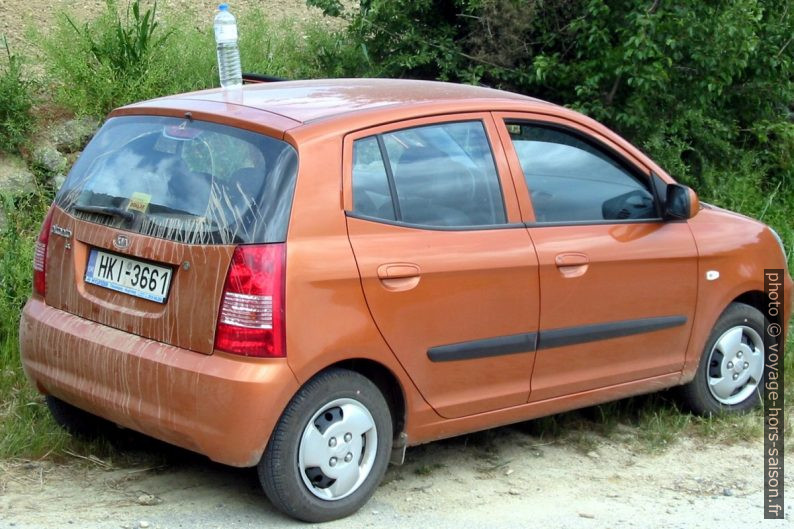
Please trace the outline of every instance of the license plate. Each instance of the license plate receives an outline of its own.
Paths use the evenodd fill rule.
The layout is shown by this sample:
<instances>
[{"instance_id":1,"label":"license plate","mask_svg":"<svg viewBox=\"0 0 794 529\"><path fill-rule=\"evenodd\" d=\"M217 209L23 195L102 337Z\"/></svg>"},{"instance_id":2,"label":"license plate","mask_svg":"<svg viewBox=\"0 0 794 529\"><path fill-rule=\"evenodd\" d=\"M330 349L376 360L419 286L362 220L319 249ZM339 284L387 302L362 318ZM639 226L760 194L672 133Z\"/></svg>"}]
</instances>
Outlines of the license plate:
<instances>
[{"instance_id":1,"label":"license plate","mask_svg":"<svg viewBox=\"0 0 794 529\"><path fill-rule=\"evenodd\" d=\"M160 303L164 303L168 293L173 269L95 249L91 249L85 277L85 282Z\"/></svg>"}]
</instances>

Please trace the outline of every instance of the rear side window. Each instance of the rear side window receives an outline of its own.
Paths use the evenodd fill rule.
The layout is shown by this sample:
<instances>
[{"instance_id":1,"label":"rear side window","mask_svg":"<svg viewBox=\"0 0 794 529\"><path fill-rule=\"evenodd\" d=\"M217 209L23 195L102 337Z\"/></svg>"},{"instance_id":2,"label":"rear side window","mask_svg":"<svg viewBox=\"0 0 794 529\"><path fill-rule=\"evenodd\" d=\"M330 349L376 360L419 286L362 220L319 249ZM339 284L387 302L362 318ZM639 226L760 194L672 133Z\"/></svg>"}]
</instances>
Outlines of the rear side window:
<instances>
[{"instance_id":1,"label":"rear side window","mask_svg":"<svg viewBox=\"0 0 794 529\"><path fill-rule=\"evenodd\" d=\"M658 217L654 199L645 182L604 151L569 132L555 128L523 123L507 123L511 139L522 168L538 222L614 221L637 219L654 219Z\"/></svg>"},{"instance_id":2,"label":"rear side window","mask_svg":"<svg viewBox=\"0 0 794 529\"><path fill-rule=\"evenodd\" d=\"M506 219L501 191L493 157L483 125L477 120L416 127L356 140L353 150L353 194L354 212L369 217L427 226L459 227L503 224Z\"/></svg>"},{"instance_id":3,"label":"rear side window","mask_svg":"<svg viewBox=\"0 0 794 529\"><path fill-rule=\"evenodd\" d=\"M297 169L297 153L288 143L267 136L214 123L165 117L131 116L110 119L89 144L71 171L56 200L60 206L79 218L164 239L195 244L223 244L281 242L285 240Z\"/></svg>"}]
</instances>

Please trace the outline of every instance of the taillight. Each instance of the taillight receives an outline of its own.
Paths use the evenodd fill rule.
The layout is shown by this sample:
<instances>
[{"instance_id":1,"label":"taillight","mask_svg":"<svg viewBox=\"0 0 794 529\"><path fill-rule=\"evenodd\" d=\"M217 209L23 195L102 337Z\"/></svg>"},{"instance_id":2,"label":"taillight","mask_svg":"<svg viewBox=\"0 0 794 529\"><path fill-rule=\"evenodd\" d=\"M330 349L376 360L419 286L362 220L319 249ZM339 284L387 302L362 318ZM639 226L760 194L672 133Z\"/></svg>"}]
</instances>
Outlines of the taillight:
<instances>
[{"instance_id":1,"label":"taillight","mask_svg":"<svg viewBox=\"0 0 794 529\"><path fill-rule=\"evenodd\" d=\"M47 249L52 222L53 210L51 206L44 220L38 237L35 243L33 262L33 281L34 291L44 297L46 289L46 269Z\"/></svg>"},{"instance_id":2,"label":"taillight","mask_svg":"<svg viewBox=\"0 0 794 529\"><path fill-rule=\"evenodd\" d=\"M235 249L225 284L219 314L215 342L216 349L240 355L260 357L286 357L284 296L285 280L285 244L241 245Z\"/></svg>"}]
</instances>

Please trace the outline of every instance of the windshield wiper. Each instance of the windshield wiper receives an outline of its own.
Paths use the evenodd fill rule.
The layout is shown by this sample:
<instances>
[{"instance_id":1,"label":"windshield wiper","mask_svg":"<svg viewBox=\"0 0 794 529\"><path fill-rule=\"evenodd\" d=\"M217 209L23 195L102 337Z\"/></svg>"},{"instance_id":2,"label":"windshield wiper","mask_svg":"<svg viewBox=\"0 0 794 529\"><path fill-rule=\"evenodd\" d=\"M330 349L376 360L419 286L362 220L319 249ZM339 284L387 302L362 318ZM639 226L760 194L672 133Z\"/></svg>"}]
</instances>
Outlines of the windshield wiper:
<instances>
[{"instance_id":1,"label":"windshield wiper","mask_svg":"<svg viewBox=\"0 0 794 529\"><path fill-rule=\"evenodd\" d=\"M106 206L73 205L72 210L87 213L99 214L119 218L128 222L134 220L135 216L131 211L126 210L116 207Z\"/></svg>"}]
</instances>

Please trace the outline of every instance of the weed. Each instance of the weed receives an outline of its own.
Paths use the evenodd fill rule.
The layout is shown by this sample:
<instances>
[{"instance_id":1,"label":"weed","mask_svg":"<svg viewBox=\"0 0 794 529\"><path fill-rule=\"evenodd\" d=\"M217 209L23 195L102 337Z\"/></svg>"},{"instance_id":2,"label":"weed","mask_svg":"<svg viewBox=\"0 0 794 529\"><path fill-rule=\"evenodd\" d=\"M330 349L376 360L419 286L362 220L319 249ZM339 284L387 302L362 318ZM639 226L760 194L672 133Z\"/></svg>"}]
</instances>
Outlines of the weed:
<instances>
[{"instance_id":1,"label":"weed","mask_svg":"<svg viewBox=\"0 0 794 529\"><path fill-rule=\"evenodd\" d=\"M68 13L61 13L53 35L41 36L47 67L54 79L56 101L78 114L102 116L115 107L138 101L166 95L214 87L218 85L215 45L210 25L202 29L189 22L196 17L188 13L171 15L158 21L154 7L141 13L138 0L128 5L126 18L121 16L116 1L107 1L105 12L97 18L79 27ZM367 63L363 50L352 43L346 33L331 30L322 22L300 22L290 19L270 21L257 9L238 16L240 54L244 72L262 73L294 79L364 74Z\"/></svg>"},{"instance_id":2,"label":"weed","mask_svg":"<svg viewBox=\"0 0 794 529\"><path fill-rule=\"evenodd\" d=\"M419 476L427 476L431 474L436 470L443 468L446 466L442 463L433 463L429 464L423 464L419 466L414 469L414 473Z\"/></svg>"},{"instance_id":3,"label":"weed","mask_svg":"<svg viewBox=\"0 0 794 529\"><path fill-rule=\"evenodd\" d=\"M0 151L15 152L25 143L32 130L34 122L32 111L34 101L33 96L33 83L24 76L21 57L11 53L7 40L3 37L2 42L8 62L0 72Z\"/></svg>"}]
</instances>

